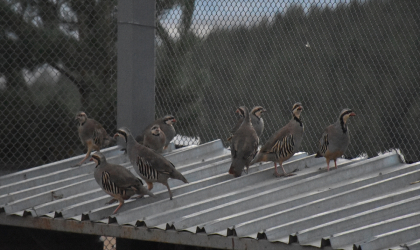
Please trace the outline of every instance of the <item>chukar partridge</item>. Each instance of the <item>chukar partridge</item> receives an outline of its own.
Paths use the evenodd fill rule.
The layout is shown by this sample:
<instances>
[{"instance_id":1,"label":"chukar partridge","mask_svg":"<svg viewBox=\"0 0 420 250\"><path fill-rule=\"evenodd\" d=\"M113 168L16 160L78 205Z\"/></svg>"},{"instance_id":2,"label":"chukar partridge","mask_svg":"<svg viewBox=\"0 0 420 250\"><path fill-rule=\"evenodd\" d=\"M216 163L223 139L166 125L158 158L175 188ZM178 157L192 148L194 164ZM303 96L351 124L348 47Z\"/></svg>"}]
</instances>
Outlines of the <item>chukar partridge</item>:
<instances>
[{"instance_id":1,"label":"chukar partridge","mask_svg":"<svg viewBox=\"0 0 420 250\"><path fill-rule=\"evenodd\" d=\"M92 156L91 161L93 160L96 164L94 171L94 177L96 181L103 191L113 197L107 204L111 204L116 201L118 201L119 205L112 214L115 214L121 208L125 200L129 199L133 195L137 194L140 195L136 198L140 198L147 194L148 195L154 197L153 193L152 193L144 187L142 181L124 167L120 165L111 164L107 162L103 154L99 152L95 152Z\"/></svg>"},{"instance_id":2,"label":"chukar partridge","mask_svg":"<svg viewBox=\"0 0 420 250\"><path fill-rule=\"evenodd\" d=\"M301 144L304 132L304 126L300 117L303 108L302 104L298 102L293 105L292 112L292 119L283 127L275 133L274 133L260 150L252 161L251 165L255 163L260 162L273 161L275 170L274 174L276 177L285 176L290 176L295 174L288 173L283 169L282 163L292 157L298 151ZM283 174L279 174L277 170L277 163L279 163L283 171Z\"/></svg>"},{"instance_id":3,"label":"chukar partridge","mask_svg":"<svg viewBox=\"0 0 420 250\"><path fill-rule=\"evenodd\" d=\"M163 131L161 130L159 125L155 124L150 130L146 131L143 137L143 145L154 150L158 153L162 153L165 145L166 139L166 137Z\"/></svg>"},{"instance_id":4,"label":"chukar partridge","mask_svg":"<svg viewBox=\"0 0 420 250\"><path fill-rule=\"evenodd\" d=\"M232 136L231 145L231 154L232 162L229 170L229 174L231 174L235 177L240 177L245 167L246 167L248 173L249 166L252 159L257 151L259 139L251 123L251 119L247 108L242 105L239 109L244 110L244 119L241 125Z\"/></svg>"},{"instance_id":5,"label":"chukar partridge","mask_svg":"<svg viewBox=\"0 0 420 250\"><path fill-rule=\"evenodd\" d=\"M136 141L141 144L143 144L144 137L145 133L146 133L156 124L160 126L161 131L163 131L166 137L164 149L166 149L176 134L175 127L174 129L173 125L176 121L175 117L172 115L167 115L163 117L154 121L154 122L150 124L143 130L142 134L136 137Z\"/></svg>"},{"instance_id":6,"label":"chukar partridge","mask_svg":"<svg viewBox=\"0 0 420 250\"><path fill-rule=\"evenodd\" d=\"M146 181L149 190L153 189L153 183L157 182L161 183L167 187L169 194L171 200L172 198L172 193L168 184L167 180L170 178L177 179L182 181L185 183L189 183L186 179L180 172L176 170L174 165L162 156L153 150L146 147L136 142L130 131L127 128L123 127L118 129L114 137L122 137L126 143L127 154L136 172L142 179Z\"/></svg>"},{"instance_id":7,"label":"chukar partridge","mask_svg":"<svg viewBox=\"0 0 420 250\"><path fill-rule=\"evenodd\" d=\"M325 128L324 132L321 137L319 141L319 149L315 157L325 157L327 164L327 171L329 171L329 164L331 160L334 160L335 168L337 168L337 164L336 162L337 158L342 156L346 150L350 142L349 131L347 125L347 121L350 116L355 116L356 114L350 109L347 108L342 110L337 121Z\"/></svg>"},{"instance_id":8,"label":"chukar partridge","mask_svg":"<svg viewBox=\"0 0 420 250\"><path fill-rule=\"evenodd\" d=\"M264 122L262 118L262 113L267 111L262 107L260 106L256 106L251 110L250 114L252 126L253 126L256 132L258 137L260 137L264 129ZM231 140L233 135L240 126L242 123L244 119L244 111L239 108L236 112L239 113L239 118L237 121L236 125L230 130L231 136L226 140L230 141Z\"/></svg>"},{"instance_id":9,"label":"chukar partridge","mask_svg":"<svg viewBox=\"0 0 420 250\"><path fill-rule=\"evenodd\" d=\"M93 119L87 117L86 113L80 110L77 114L75 119L79 121L78 132L79 136L83 145L87 146L87 153L83 160L76 165L78 166L82 165L84 161L88 158L93 150L99 151L102 148L112 146L116 144L116 140L109 136L106 131L99 122Z\"/></svg>"},{"instance_id":10,"label":"chukar partridge","mask_svg":"<svg viewBox=\"0 0 420 250\"><path fill-rule=\"evenodd\" d=\"M231 134L229 138L227 138L227 141L230 141L232 138L234 133L238 130L242 123L244 119L244 113L245 113L243 109L242 110L240 106L238 109L234 112L239 114L239 117L234 127L232 127L231 131L230 129L230 134Z\"/></svg>"},{"instance_id":11,"label":"chukar partridge","mask_svg":"<svg viewBox=\"0 0 420 250\"><path fill-rule=\"evenodd\" d=\"M267 111L262 107L260 106L256 106L251 110L250 114L252 126L253 126L256 132L258 137L260 137L261 136L264 129L264 122L262 117L262 113Z\"/></svg>"}]
</instances>

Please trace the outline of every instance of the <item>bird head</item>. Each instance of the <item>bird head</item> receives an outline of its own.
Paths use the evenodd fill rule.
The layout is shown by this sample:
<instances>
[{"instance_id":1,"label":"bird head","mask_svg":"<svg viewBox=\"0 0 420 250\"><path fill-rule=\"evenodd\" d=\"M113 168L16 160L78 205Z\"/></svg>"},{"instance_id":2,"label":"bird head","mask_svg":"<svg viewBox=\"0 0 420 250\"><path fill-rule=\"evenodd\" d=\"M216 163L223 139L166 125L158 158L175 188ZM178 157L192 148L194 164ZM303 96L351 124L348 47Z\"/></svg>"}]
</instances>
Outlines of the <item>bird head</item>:
<instances>
[{"instance_id":1,"label":"bird head","mask_svg":"<svg viewBox=\"0 0 420 250\"><path fill-rule=\"evenodd\" d=\"M117 137L121 137L124 138L125 142L127 143L128 136L132 134L131 133L129 129L125 127L120 127L122 128L119 128L114 136L115 140Z\"/></svg>"},{"instance_id":2,"label":"bird head","mask_svg":"<svg viewBox=\"0 0 420 250\"><path fill-rule=\"evenodd\" d=\"M346 123L350 116L356 116L355 112L354 112L350 109L348 108L343 109L340 113L339 120L343 122L344 123Z\"/></svg>"},{"instance_id":3,"label":"bird head","mask_svg":"<svg viewBox=\"0 0 420 250\"><path fill-rule=\"evenodd\" d=\"M83 124L87 119L88 118L85 112L81 111L79 111L76 115L75 120L78 120L79 122L79 124Z\"/></svg>"},{"instance_id":4,"label":"bird head","mask_svg":"<svg viewBox=\"0 0 420 250\"><path fill-rule=\"evenodd\" d=\"M293 115L298 118L299 118L301 113L303 109L303 107L301 103L299 102L298 102L294 104L292 110Z\"/></svg>"},{"instance_id":5,"label":"bird head","mask_svg":"<svg viewBox=\"0 0 420 250\"><path fill-rule=\"evenodd\" d=\"M235 112L239 114L240 117L244 117L245 115L246 109L248 109L244 106L240 106Z\"/></svg>"},{"instance_id":6,"label":"bird head","mask_svg":"<svg viewBox=\"0 0 420 250\"><path fill-rule=\"evenodd\" d=\"M156 124L151 128L151 131L152 135L157 136L159 136L161 132L160 126Z\"/></svg>"},{"instance_id":7,"label":"bird head","mask_svg":"<svg viewBox=\"0 0 420 250\"><path fill-rule=\"evenodd\" d=\"M167 115L163 117L163 120L165 124L170 125L171 125L176 122L176 120L174 116L172 115Z\"/></svg>"},{"instance_id":8,"label":"bird head","mask_svg":"<svg viewBox=\"0 0 420 250\"><path fill-rule=\"evenodd\" d=\"M94 152L96 153L92 154L90 161L94 161L96 163L96 167L97 167L101 164L106 162L105 156L100 152Z\"/></svg>"},{"instance_id":9,"label":"bird head","mask_svg":"<svg viewBox=\"0 0 420 250\"><path fill-rule=\"evenodd\" d=\"M259 106L255 106L251 111L251 113L259 118L261 118L263 112L266 112L266 109L262 108L264 107Z\"/></svg>"}]
</instances>

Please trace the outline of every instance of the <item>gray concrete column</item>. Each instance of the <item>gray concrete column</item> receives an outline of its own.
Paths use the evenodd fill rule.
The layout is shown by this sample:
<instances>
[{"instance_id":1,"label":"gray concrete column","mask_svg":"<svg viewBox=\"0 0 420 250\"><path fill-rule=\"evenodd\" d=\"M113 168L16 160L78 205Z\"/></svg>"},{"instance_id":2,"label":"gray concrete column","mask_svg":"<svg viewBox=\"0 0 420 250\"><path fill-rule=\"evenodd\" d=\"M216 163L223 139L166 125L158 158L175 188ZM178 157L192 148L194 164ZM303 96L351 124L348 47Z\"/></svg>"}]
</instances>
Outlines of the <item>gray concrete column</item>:
<instances>
[{"instance_id":1,"label":"gray concrete column","mask_svg":"<svg viewBox=\"0 0 420 250\"><path fill-rule=\"evenodd\" d=\"M129 128L134 136L140 134L144 127L155 119L155 7L156 3L155 0L120 0L118 3L118 35L117 48L118 52L117 73L117 127L125 126Z\"/></svg>"}]
</instances>

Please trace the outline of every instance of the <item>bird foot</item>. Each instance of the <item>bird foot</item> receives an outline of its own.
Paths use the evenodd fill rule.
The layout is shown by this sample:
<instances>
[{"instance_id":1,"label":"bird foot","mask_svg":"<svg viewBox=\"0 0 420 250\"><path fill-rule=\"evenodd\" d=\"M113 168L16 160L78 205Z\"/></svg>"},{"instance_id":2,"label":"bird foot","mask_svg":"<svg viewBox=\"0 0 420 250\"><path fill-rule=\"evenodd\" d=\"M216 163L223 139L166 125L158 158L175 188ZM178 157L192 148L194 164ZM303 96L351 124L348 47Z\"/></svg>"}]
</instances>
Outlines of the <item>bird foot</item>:
<instances>
[{"instance_id":1,"label":"bird foot","mask_svg":"<svg viewBox=\"0 0 420 250\"><path fill-rule=\"evenodd\" d=\"M83 163L78 163L75 165L70 167L72 168L76 167L80 167Z\"/></svg>"},{"instance_id":2,"label":"bird foot","mask_svg":"<svg viewBox=\"0 0 420 250\"><path fill-rule=\"evenodd\" d=\"M272 174L276 177L288 177L296 175L297 174L289 173L283 173L281 174L275 173Z\"/></svg>"},{"instance_id":3,"label":"bird foot","mask_svg":"<svg viewBox=\"0 0 420 250\"><path fill-rule=\"evenodd\" d=\"M326 167L322 168L319 168L319 171L324 171L328 172L330 170Z\"/></svg>"},{"instance_id":4,"label":"bird foot","mask_svg":"<svg viewBox=\"0 0 420 250\"><path fill-rule=\"evenodd\" d=\"M112 199L106 203L105 204L107 205L112 204L118 201L116 200L118 199Z\"/></svg>"}]
</instances>

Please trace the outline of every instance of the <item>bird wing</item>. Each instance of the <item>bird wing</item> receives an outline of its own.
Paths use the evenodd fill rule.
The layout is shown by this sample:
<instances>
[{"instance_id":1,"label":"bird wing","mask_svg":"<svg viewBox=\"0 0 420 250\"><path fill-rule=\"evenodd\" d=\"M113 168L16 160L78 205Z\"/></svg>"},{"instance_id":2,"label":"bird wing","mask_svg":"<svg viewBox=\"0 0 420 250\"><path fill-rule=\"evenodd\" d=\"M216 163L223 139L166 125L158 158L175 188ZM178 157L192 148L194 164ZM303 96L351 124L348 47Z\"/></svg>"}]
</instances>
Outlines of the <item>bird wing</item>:
<instances>
[{"instance_id":1,"label":"bird wing","mask_svg":"<svg viewBox=\"0 0 420 250\"><path fill-rule=\"evenodd\" d=\"M282 158L284 158L294 153L294 139L292 134L289 134L287 135L276 141L276 142L273 146L269 152L269 153L273 153L275 154L277 159Z\"/></svg>"},{"instance_id":2,"label":"bird wing","mask_svg":"<svg viewBox=\"0 0 420 250\"><path fill-rule=\"evenodd\" d=\"M122 166L113 164L109 164L109 166L104 172L110 173L109 174L109 180L113 183L118 187L122 189L128 189L134 186L140 185L135 175L130 172L129 170Z\"/></svg>"},{"instance_id":3,"label":"bird wing","mask_svg":"<svg viewBox=\"0 0 420 250\"><path fill-rule=\"evenodd\" d=\"M163 174L168 174L172 173L175 169L175 168L172 163L159 154L152 150L142 145L136 144L138 145L135 145L138 153L136 161L136 165L139 167L143 167L146 172L144 172L149 174L147 175L152 175L153 170Z\"/></svg>"},{"instance_id":4,"label":"bird wing","mask_svg":"<svg viewBox=\"0 0 420 250\"><path fill-rule=\"evenodd\" d=\"M282 147L282 144L284 140L286 137L291 135L290 125L288 124L287 124L271 136L264 146L262 147L260 151L263 153L275 153L274 149L280 147ZM286 139L286 141L290 140L290 138L288 139Z\"/></svg>"}]
</instances>

